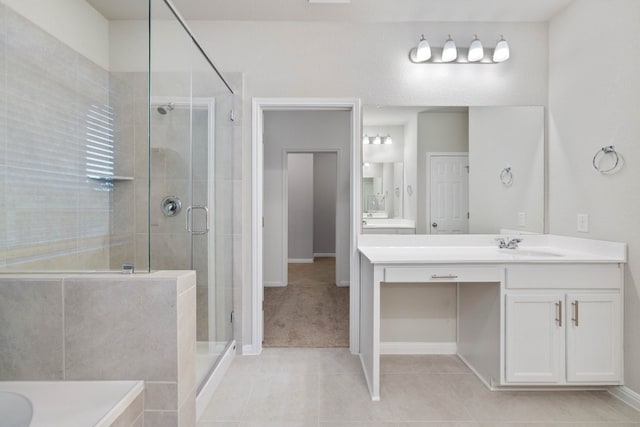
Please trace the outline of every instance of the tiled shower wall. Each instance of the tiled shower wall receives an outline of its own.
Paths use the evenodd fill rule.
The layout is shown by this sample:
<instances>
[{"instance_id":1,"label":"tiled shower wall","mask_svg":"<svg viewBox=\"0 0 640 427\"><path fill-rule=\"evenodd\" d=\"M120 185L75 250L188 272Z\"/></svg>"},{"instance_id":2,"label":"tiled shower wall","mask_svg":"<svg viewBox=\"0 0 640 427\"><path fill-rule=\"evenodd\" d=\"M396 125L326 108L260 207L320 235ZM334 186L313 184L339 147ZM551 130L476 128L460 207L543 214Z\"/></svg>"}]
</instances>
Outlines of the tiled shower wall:
<instances>
[{"instance_id":1,"label":"tiled shower wall","mask_svg":"<svg viewBox=\"0 0 640 427\"><path fill-rule=\"evenodd\" d=\"M0 165L4 171L0 182L0 269L25 271L40 270L108 270L121 265L121 260L134 261L121 250L130 248L132 240L132 203L121 203L131 193L133 168L132 142L127 133L134 118L110 108L113 101L123 104L124 85L115 84L109 73L4 5L0 4ZM111 174L128 177L124 180L91 179L88 175L107 176ZM90 173L97 157L101 172ZM111 252L118 256L111 260Z\"/></svg>"}]
</instances>

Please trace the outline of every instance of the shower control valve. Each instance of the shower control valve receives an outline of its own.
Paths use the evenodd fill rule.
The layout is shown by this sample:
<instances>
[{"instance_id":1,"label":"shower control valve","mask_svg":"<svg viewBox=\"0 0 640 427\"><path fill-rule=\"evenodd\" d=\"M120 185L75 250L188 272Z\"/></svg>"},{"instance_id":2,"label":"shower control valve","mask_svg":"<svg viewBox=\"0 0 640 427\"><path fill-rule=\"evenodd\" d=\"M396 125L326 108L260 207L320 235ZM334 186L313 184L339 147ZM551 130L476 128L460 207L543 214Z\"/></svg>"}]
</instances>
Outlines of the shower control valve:
<instances>
[{"instance_id":1,"label":"shower control valve","mask_svg":"<svg viewBox=\"0 0 640 427\"><path fill-rule=\"evenodd\" d=\"M164 215L168 217L172 217L178 215L182 208L182 204L180 199L175 196L167 196L162 200L161 205L161 209Z\"/></svg>"}]
</instances>

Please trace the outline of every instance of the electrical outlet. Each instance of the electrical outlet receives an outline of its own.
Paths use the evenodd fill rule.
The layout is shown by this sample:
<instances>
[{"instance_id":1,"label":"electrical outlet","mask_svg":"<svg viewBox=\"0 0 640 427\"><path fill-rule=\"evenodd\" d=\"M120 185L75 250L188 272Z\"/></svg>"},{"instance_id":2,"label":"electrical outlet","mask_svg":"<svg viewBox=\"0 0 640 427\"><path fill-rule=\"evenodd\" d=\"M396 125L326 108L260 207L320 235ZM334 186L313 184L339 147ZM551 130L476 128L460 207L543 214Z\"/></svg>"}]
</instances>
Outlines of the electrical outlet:
<instances>
[{"instance_id":1,"label":"electrical outlet","mask_svg":"<svg viewBox=\"0 0 640 427\"><path fill-rule=\"evenodd\" d=\"M588 233L589 231L589 215L587 214L578 214L577 217L577 231L580 232Z\"/></svg>"},{"instance_id":2,"label":"electrical outlet","mask_svg":"<svg viewBox=\"0 0 640 427\"><path fill-rule=\"evenodd\" d=\"M526 225L526 213L524 212L519 212L518 215L518 226L523 227L527 226Z\"/></svg>"}]
</instances>

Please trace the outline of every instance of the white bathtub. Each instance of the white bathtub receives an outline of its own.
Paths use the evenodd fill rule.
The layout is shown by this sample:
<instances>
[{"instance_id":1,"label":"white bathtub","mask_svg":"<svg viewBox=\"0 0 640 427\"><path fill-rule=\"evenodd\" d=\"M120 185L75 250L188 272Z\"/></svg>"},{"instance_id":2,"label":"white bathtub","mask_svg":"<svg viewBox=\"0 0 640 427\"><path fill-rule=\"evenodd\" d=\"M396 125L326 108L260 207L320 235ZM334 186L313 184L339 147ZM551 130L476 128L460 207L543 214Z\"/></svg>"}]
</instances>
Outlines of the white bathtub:
<instances>
[{"instance_id":1,"label":"white bathtub","mask_svg":"<svg viewBox=\"0 0 640 427\"><path fill-rule=\"evenodd\" d=\"M14 382L0 382L0 390L24 396L30 401L33 409L33 416L29 427L50 427L54 426L75 427L108 427L119 417L144 390L144 385L142 381L18 381ZM0 420L5 419L5 414L0 413Z\"/></svg>"}]
</instances>

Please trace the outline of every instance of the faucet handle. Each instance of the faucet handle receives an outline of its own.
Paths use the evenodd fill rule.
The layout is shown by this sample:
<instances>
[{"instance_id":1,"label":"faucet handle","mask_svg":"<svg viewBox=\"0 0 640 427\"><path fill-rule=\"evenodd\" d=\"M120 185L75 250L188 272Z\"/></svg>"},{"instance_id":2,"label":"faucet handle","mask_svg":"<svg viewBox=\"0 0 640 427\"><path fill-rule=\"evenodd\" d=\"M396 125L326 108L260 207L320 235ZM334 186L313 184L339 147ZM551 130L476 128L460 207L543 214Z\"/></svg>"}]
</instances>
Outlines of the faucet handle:
<instances>
[{"instance_id":1,"label":"faucet handle","mask_svg":"<svg viewBox=\"0 0 640 427\"><path fill-rule=\"evenodd\" d=\"M495 241L498 242L498 247L501 248L505 248L507 247L507 243L505 239L506 238L495 238ZM507 239L508 241L508 236Z\"/></svg>"}]
</instances>

